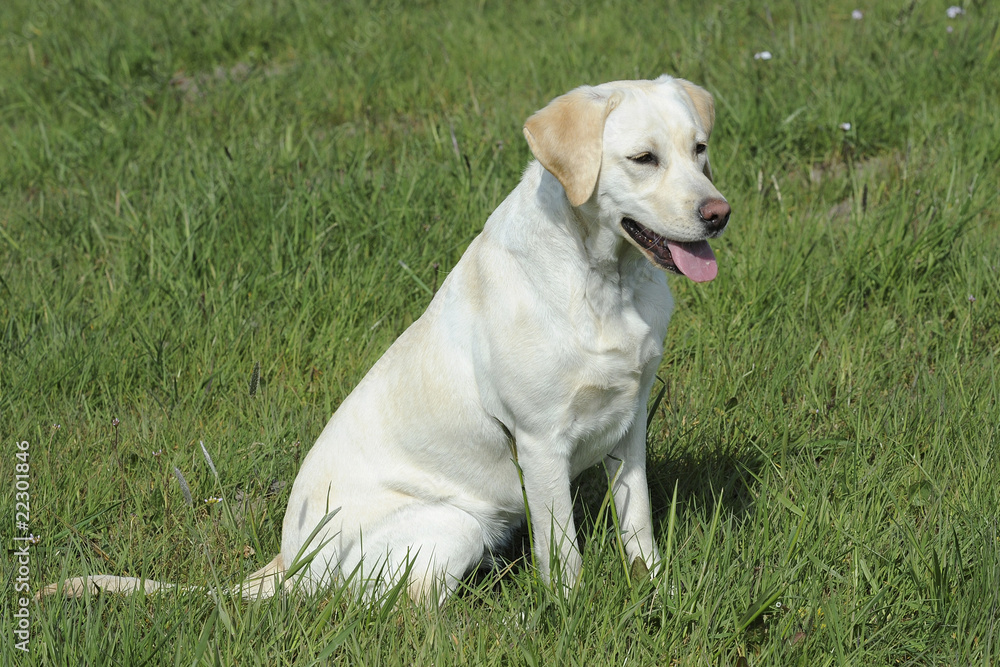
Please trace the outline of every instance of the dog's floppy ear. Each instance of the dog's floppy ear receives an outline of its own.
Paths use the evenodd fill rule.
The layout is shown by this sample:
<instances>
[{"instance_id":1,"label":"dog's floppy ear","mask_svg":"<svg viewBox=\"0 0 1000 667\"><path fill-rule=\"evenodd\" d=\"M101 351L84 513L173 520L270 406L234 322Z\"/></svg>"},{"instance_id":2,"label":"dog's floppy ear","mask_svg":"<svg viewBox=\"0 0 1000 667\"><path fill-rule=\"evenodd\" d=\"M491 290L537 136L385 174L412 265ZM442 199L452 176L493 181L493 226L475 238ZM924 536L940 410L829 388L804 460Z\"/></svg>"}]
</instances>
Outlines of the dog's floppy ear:
<instances>
[{"instance_id":1,"label":"dog's floppy ear","mask_svg":"<svg viewBox=\"0 0 1000 667\"><path fill-rule=\"evenodd\" d=\"M695 109L708 135L710 135L714 126L715 118L714 100L711 94L703 88L686 80L677 78L673 80L680 84L692 101Z\"/></svg>"},{"instance_id":2,"label":"dog's floppy ear","mask_svg":"<svg viewBox=\"0 0 1000 667\"><path fill-rule=\"evenodd\" d=\"M684 79L673 79L683 88L690 98L706 132L710 136L714 127L715 117L714 101L712 95L705 89ZM710 180L713 180L710 164L706 158L704 173Z\"/></svg>"},{"instance_id":3,"label":"dog's floppy ear","mask_svg":"<svg viewBox=\"0 0 1000 667\"><path fill-rule=\"evenodd\" d=\"M555 176L565 189L568 199L573 206L579 206L589 199L596 185L600 171L603 152L603 134L605 121L609 113L618 104L618 96L601 94L589 87L580 87L554 99L548 105L531 116L525 123L523 131L532 152L545 169Z\"/></svg>"}]
</instances>

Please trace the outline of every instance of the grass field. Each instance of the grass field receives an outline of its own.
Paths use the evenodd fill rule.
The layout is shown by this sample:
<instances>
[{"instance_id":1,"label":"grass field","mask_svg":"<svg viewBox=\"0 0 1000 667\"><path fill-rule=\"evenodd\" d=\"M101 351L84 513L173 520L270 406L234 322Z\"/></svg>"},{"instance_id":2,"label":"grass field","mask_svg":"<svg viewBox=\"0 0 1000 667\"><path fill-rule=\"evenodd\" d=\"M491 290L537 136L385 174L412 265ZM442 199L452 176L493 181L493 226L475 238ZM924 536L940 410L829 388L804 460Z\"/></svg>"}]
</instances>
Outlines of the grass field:
<instances>
[{"instance_id":1,"label":"grass field","mask_svg":"<svg viewBox=\"0 0 1000 667\"><path fill-rule=\"evenodd\" d=\"M19 562L3 559L1 664L480 665L992 665L1000 659L1000 5L967 0L964 13L949 19L946 1L630 1L321 3L316 0L134 3L118 0L5 0L0 7L0 498L3 547L15 551L16 473L30 468L31 589L64 576L103 572L193 583L234 583L277 553L283 509L300 461L337 405L401 331L414 320L530 158L520 125L551 98L579 84L673 73L706 86L716 97L718 119L711 150L717 185L734 206L730 230L715 244L721 276L708 285L670 278L678 304L667 341L649 440L650 485L665 571L648 581L623 568L601 509L606 490L596 469L582 476L577 501L585 542L584 579L567 600L540 585L514 551L510 569L474 582L434 613L404 602L363 605L343 591L250 603L195 594L51 600L29 606L30 653L16 649ZM195 507L187 504L175 468L189 484Z\"/></svg>"}]
</instances>

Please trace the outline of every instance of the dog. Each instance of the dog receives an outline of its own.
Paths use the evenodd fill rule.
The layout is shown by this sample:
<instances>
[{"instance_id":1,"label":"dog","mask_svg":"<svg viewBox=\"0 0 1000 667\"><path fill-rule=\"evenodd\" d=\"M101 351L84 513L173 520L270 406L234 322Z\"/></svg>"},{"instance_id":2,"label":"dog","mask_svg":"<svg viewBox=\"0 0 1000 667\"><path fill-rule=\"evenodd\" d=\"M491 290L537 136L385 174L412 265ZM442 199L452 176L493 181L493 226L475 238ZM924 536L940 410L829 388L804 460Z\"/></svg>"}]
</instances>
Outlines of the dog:
<instances>
[{"instance_id":1,"label":"dog","mask_svg":"<svg viewBox=\"0 0 1000 667\"><path fill-rule=\"evenodd\" d=\"M534 157L516 188L495 210L420 317L389 348L337 410L306 457L292 487L283 525L280 553L235 591L247 598L266 597L298 585L307 592L348 580L370 595L390 585L402 584L414 600L442 604L469 572L487 560L529 516L538 573L544 581L573 587L583 568L573 516L571 481L586 469L603 462L610 481L626 556L656 573L659 563L645 469L647 405L673 307L667 272L702 283L717 277L717 263L707 240L722 234L732 208L713 184L707 144L714 125L714 100L706 90L685 80L665 75L650 81L620 81L580 87L558 97L525 121L524 134ZM39 594L165 589L173 584L97 574L47 586Z\"/></svg>"}]
</instances>

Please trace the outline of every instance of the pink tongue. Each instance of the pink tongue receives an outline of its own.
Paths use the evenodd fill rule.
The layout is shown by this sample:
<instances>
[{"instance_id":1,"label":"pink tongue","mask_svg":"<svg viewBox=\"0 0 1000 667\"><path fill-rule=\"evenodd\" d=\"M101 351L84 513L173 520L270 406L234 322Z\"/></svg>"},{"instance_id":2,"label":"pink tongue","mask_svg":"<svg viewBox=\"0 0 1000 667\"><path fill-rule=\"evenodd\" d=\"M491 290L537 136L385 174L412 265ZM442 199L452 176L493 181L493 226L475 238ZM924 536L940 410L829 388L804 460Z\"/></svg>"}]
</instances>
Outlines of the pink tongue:
<instances>
[{"instance_id":1,"label":"pink tongue","mask_svg":"<svg viewBox=\"0 0 1000 667\"><path fill-rule=\"evenodd\" d=\"M672 258L679 271L694 282L707 282L712 280L717 276L718 268L714 254L707 241L702 241L686 243L667 241L666 243L671 253Z\"/></svg>"}]
</instances>

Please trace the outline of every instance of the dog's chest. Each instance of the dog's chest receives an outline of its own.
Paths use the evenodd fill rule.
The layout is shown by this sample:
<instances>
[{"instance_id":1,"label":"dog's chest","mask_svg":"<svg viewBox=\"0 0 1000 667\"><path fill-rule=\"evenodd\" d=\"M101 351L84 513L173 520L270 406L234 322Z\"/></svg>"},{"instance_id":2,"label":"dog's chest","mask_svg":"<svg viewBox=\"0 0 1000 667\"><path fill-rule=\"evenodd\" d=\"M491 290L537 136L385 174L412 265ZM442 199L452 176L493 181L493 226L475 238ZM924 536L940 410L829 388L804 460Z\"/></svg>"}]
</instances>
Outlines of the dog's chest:
<instances>
[{"instance_id":1,"label":"dog's chest","mask_svg":"<svg viewBox=\"0 0 1000 667\"><path fill-rule=\"evenodd\" d=\"M657 300L658 311L642 311L643 303L629 303L606 317L592 317L577 323L578 338L577 357L572 365L575 369L570 397L564 421L570 440L576 444L571 455L574 474L598 462L616 445L635 422L662 354L662 344L669 315L669 292L665 292L665 301Z\"/></svg>"}]
</instances>

